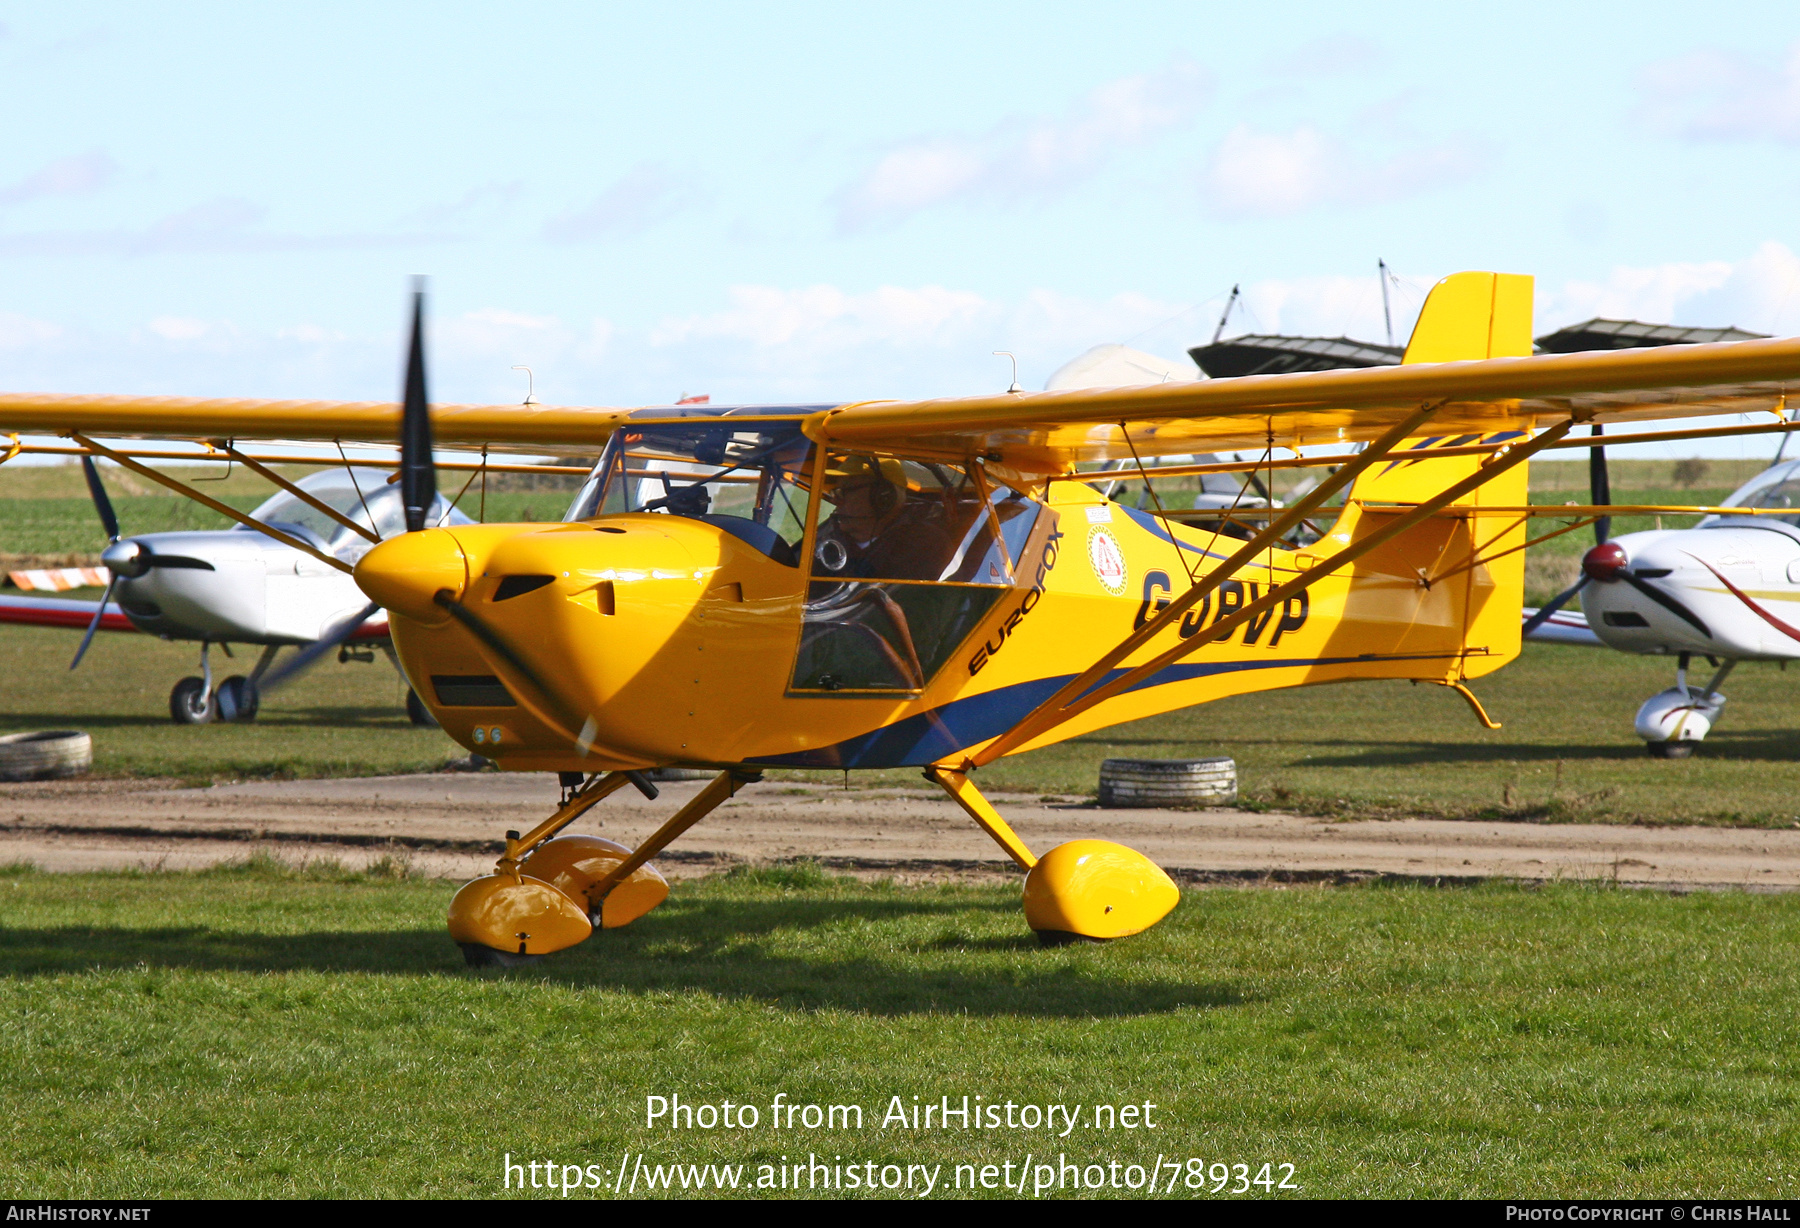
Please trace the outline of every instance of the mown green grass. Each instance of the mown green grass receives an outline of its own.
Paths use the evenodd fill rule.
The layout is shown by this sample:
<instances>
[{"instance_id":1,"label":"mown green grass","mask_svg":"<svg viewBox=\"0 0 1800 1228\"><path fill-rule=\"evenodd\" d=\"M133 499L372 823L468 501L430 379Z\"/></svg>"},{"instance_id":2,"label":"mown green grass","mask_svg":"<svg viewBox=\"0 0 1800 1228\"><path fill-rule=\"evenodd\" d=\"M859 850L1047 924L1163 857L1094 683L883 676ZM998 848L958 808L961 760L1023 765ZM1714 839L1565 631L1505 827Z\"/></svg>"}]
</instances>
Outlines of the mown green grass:
<instances>
[{"instance_id":1,"label":"mown green grass","mask_svg":"<svg viewBox=\"0 0 1800 1228\"><path fill-rule=\"evenodd\" d=\"M908 889L828 879L804 867L681 883L662 910L524 972L469 972L441 929L451 885L259 867L196 874L0 876L0 1191L15 1198L362 1195L406 1198L502 1194L502 1155L616 1170L625 1150L654 1162L759 1163L808 1154L904 1163L1019 1163L1028 1153L1144 1163L1159 1155L1238 1163L1291 1162L1310 1196L1775 1197L1797 1193L1798 897L1581 888L1211 890L1193 893L1153 932L1105 946L1040 950L1024 929L1015 890L964 886ZM969 1095L1005 1102L1157 1103L1157 1131L911 1133L876 1126L889 1100ZM646 1130L646 1096L762 1105L757 1131ZM775 1132L766 1127L776 1092L792 1101L863 1106L864 1129Z\"/></svg>"}]
</instances>

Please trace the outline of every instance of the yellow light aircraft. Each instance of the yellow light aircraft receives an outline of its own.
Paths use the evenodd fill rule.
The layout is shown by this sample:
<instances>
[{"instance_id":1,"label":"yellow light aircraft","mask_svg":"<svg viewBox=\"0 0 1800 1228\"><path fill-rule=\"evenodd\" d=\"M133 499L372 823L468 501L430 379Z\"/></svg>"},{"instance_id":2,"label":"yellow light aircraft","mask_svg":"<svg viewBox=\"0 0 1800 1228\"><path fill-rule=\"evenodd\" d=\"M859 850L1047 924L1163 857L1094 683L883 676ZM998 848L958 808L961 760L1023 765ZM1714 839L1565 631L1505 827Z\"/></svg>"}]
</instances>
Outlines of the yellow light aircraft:
<instances>
[{"instance_id":1,"label":"yellow light aircraft","mask_svg":"<svg viewBox=\"0 0 1800 1228\"><path fill-rule=\"evenodd\" d=\"M511 962L553 952L644 915L668 892L649 859L768 767L919 767L1023 868L1026 923L1047 940L1120 938L1155 925L1179 900L1174 883L1142 854L1106 841L1078 840L1036 855L975 787L975 773L995 759L1115 723L1250 691L1362 679L1414 679L1455 688L1490 725L1467 684L1518 655L1526 523L1544 513L1585 525L1595 509L1526 507L1526 461L1584 423L1766 410L1780 430L1788 382L1800 380L1800 339L1532 357L1530 278L1463 272L1434 287L1399 367L910 402L876 401L817 407L585 409L538 406L428 406L418 296L402 406L0 394L0 426L62 433L101 455L123 454L90 436L402 441L400 480L409 531L371 548L353 568L358 586L390 614L391 635L408 677L450 737L508 770L560 772L565 802L453 900L449 928L472 962ZM433 442L481 449L602 453L564 522L424 527L436 490ZM1214 512L1139 511L1105 500L1094 483L1325 465L1329 475L1285 509L1260 509L1230 537ZM602 798L660 766L710 766L719 775L636 849L562 831ZM1260 448L1258 463L1152 466L1153 457ZM1608 437L1610 442L1738 432L1732 428ZM1294 531L1311 522L1323 535L1299 547Z\"/></svg>"}]
</instances>

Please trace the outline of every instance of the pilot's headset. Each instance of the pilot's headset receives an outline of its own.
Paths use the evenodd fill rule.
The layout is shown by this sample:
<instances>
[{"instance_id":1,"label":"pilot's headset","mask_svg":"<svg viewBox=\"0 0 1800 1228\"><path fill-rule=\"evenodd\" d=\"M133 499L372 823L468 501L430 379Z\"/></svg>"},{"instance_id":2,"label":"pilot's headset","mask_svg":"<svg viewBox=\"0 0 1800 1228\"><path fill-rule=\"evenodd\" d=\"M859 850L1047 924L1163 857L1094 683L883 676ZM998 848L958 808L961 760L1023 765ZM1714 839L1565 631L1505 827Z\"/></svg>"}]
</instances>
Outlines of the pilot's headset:
<instances>
[{"instance_id":1,"label":"pilot's headset","mask_svg":"<svg viewBox=\"0 0 1800 1228\"><path fill-rule=\"evenodd\" d=\"M839 490L846 486L866 487L871 510L877 519L885 523L905 501L908 487L904 468L900 460L854 455L845 459L844 467L834 473ZM822 569L829 572L843 572L850 560L849 551L844 542L833 537L822 536L815 550L815 559Z\"/></svg>"}]
</instances>

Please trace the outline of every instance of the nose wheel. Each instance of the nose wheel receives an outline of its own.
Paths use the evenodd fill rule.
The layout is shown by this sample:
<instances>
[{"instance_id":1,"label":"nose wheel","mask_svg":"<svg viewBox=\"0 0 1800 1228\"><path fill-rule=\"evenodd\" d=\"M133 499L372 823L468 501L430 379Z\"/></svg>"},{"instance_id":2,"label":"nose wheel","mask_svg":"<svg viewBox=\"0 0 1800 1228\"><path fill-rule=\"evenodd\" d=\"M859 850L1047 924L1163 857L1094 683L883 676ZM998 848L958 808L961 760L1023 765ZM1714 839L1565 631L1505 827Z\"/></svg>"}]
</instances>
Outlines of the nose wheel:
<instances>
[{"instance_id":1,"label":"nose wheel","mask_svg":"<svg viewBox=\"0 0 1800 1228\"><path fill-rule=\"evenodd\" d=\"M1704 688L1689 687L1686 676L1691 654L1680 653L1675 686L1646 700L1639 710L1635 721L1636 733L1646 741L1647 754L1662 759L1684 759L1692 756L1696 747L1706 736L1721 714L1726 698L1718 689L1735 667L1736 660L1725 660Z\"/></svg>"}]
</instances>

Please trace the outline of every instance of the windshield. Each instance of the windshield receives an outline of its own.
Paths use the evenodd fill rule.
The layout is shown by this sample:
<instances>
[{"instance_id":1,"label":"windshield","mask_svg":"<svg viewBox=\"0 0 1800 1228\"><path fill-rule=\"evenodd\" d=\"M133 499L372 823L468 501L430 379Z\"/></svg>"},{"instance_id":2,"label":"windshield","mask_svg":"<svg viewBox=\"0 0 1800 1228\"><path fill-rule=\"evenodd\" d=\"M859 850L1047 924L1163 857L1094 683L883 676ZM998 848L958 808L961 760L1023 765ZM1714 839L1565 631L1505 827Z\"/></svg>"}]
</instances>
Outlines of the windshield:
<instances>
[{"instance_id":1,"label":"windshield","mask_svg":"<svg viewBox=\"0 0 1800 1228\"><path fill-rule=\"evenodd\" d=\"M582 520L608 514L638 512L680 516L704 521L733 534L784 565L797 566L808 498L800 485L811 446L795 423L702 419L679 424L624 427L614 435L605 456L570 508L566 520Z\"/></svg>"},{"instance_id":2,"label":"windshield","mask_svg":"<svg viewBox=\"0 0 1800 1228\"><path fill-rule=\"evenodd\" d=\"M1800 461L1774 466L1758 475L1728 497L1724 506L1763 508L1794 508L1795 514L1755 518L1759 523L1774 520L1800 529ZM1701 521L1700 528L1715 523L1722 518L1710 516Z\"/></svg>"}]
</instances>

